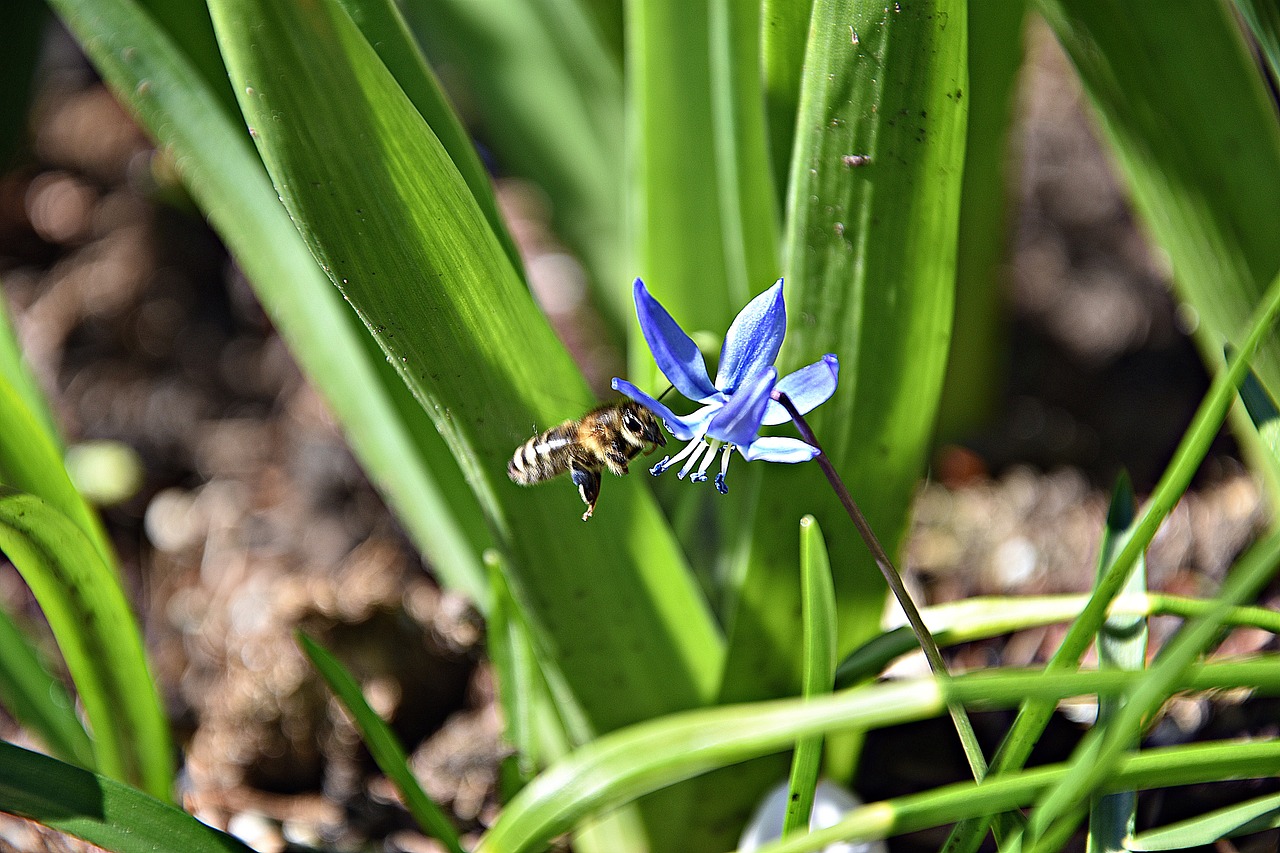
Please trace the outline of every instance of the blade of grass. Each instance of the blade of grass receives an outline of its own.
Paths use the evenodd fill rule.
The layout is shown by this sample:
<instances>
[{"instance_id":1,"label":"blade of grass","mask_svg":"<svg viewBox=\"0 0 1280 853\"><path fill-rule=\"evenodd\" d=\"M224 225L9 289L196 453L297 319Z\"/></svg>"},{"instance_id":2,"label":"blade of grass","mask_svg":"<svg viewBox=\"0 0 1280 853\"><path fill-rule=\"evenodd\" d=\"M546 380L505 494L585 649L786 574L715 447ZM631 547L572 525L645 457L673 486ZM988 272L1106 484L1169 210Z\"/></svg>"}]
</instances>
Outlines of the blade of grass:
<instances>
[{"instance_id":1,"label":"blade of grass","mask_svg":"<svg viewBox=\"0 0 1280 853\"><path fill-rule=\"evenodd\" d=\"M173 153L184 183L244 268L267 312L312 381L316 382L340 420L357 456L406 526L415 543L447 585L467 593L482 609L486 606L485 580L477 555L492 541L477 505L437 431L353 313L317 267L281 204L240 122L233 124L219 109L215 95L188 60L137 5L127 0L53 0L53 5L115 91L162 146Z\"/></svg>"},{"instance_id":2,"label":"blade of grass","mask_svg":"<svg viewBox=\"0 0 1280 853\"><path fill-rule=\"evenodd\" d=\"M0 810L31 819L116 853L251 853L250 849L234 838L208 826L170 804L119 782L0 740Z\"/></svg>"},{"instance_id":3,"label":"blade of grass","mask_svg":"<svg viewBox=\"0 0 1280 853\"><path fill-rule=\"evenodd\" d=\"M1280 81L1280 6L1269 0L1235 0L1235 6L1247 24L1252 34L1260 46L1270 71L1273 82Z\"/></svg>"},{"instance_id":4,"label":"blade of grass","mask_svg":"<svg viewBox=\"0 0 1280 853\"><path fill-rule=\"evenodd\" d=\"M19 398L29 414L37 421L39 427L61 453L63 449L59 431L45 397L28 367L21 352L6 300L0 292L0 381L5 382Z\"/></svg>"},{"instance_id":5,"label":"blade of grass","mask_svg":"<svg viewBox=\"0 0 1280 853\"><path fill-rule=\"evenodd\" d=\"M50 673L38 652L14 623L8 613L0 609L0 703L17 722L41 739L46 747L58 758L90 769L94 769L94 755L92 742L75 713L73 702L60 681Z\"/></svg>"},{"instance_id":6,"label":"blade of grass","mask_svg":"<svg viewBox=\"0 0 1280 853\"><path fill-rule=\"evenodd\" d=\"M517 853L555 836L584 815L603 811L700 773L788 748L796 739L822 732L871 729L943 714L949 701L989 708L1010 707L1029 697L1055 702L1067 697L1095 693L1114 694L1132 686L1136 674L1116 671L1055 674L989 671L955 676L944 684L931 680L891 682L860 687L822 697L761 702L686 711L602 736L540 775L513 799L473 853ZM1198 666L1186 675L1182 688L1193 690L1246 686L1268 695L1280 693L1280 659L1270 655L1246 662ZM1271 772L1262 753L1257 753L1260 776Z\"/></svg>"},{"instance_id":7,"label":"blade of grass","mask_svg":"<svg viewBox=\"0 0 1280 853\"><path fill-rule=\"evenodd\" d=\"M1026 850L1046 852L1057 849L1066 841L1075 825L1067 815L1103 785L1126 751L1132 748L1163 703L1178 689L1184 675L1218 636L1228 609L1256 596L1280 567L1280 532L1276 532L1251 548L1233 568L1226 580L1211 612L1184 625L1166 645L1105 726L1096 727L1086 734L1073 755L1070 773L1042 796L1028 823Z\"/></svg>"},{"instance_id":8,"label":"blade of grass","mask_svg":"<svg viewBox=\"0 0 1280 853\"><path fill-rule=\"evenodd\" d=\"M810 515L801 520L800 557L804 636L802 697L813 697L831 693L835 667L836 620L834 594L826 548L819 526ZM820 772L823 738L816 736L798 740L792 760L783 835L799 830L807 830Z\"/></svg>"},{"instance_id":9,"label":"blade of grass","mask_svg":"<svg viewBox=\"0 0 1280 853\"><path fill-rule=\"evenodd\" d=\"M1055 595L1051 596L979 597L921 609L921 614L940 645L946 647L1050 624L1069 622L1077 616L1088 602L1089 595ZM919 649L918 643L908 627L904 626L880 635L869 641L842 661L837 669L835 685L838 690L875 677L896 658ZM1107 614L1134 617L1173 616L1186 619L1206 614L1214 608L1215 601L1148 593L1137 597L1118 595ZM1280 613L1261 607L1239 607L1230 609L1226 624L1232 627L1253 627L1280 634Z\"/></svg>"},{"instance_id":10,"label":"blade of grass","mask_svg":"<svg viewBox=\"0 0 1280 853\"><path fill-rule=\"evenodd\" d=\"M531 424L553 424L570 400L585 407L590 398L581 376L540 315L443 149L345 13L329 0L301 6L286 0L216 0L212 5L217 32L264 162L314 254L365 323L445 438L468 480L513 574L508 581L538 635L538 647L557 663L595 731L705 702L719 669L720 639L652 500L634 478L609 483L606 498L590 525L579 522L580 503L569 484L524 490L509 482L504 469L513 448L528 437ZM609 566L607 574L582 567Z\"/></svg>"},{"instance_id":11,"label":"blade of grass","mask_svg":"<svg viewBox=\"0 0 1280 853\"><path fill-rule=\"evenodd\" d=\"M406 754L388 725L368 704L357 681L334 656L304 633L298 632L294 638L359 727L364 742L378 766L401 794L410 813L428 836L437 840L451 853L464 853L457 831L440 806L429 797L414 777Z\"/></svg>"},{"instance_id":12,"label":"blade of grass","mask_svg":"<svg viewBox=\"0 0 1280 853\"><path fill-rule=\"evenodd\" d=\"M1273 829L1280 826L1280 794L1272 794L1227 807L1172 824L1142 832L1127 841L1126 849L1136 851L1182 850L1201 845L1211 845L1222 839Z\"/></svg>"},{"instance_id":13,"label":"blade of grass","mask_svg":"<svg viewBox=\"0 0 1280 853\"><path fill-rule=\"evenodd\" d=\"M136 785L157 798L169 799L173 779L171 743L157 688L149 673L141 638L116 574L81 528L50 504L33 495L0 488L0 546L27 583L45 615L77 689L92 728L97 766L104 774Z\"/></svg>"},{"instance_id":14,"label":"blade of grass","mask_svg":"<svg viewBox=\"0 0 1280 853\"><path fill-rule=\"evenodd\" d=\"M1099 581L1088 603L1072 624L1046 668L1052 672L1065 672L1075 669L1091 639L1104 620L1111 603L1126 582L1129 574L1161 524L1184 493L1225 419L1238 388L1248 370L1249 361L1280 315L1280 278L1276 279L1255 312L1247 337L1225 371L1215 377L1173 457L1103 579ZM1021 709L990 767L993 775L1022 766L1053 712L1053 704L1029 701ZM986 831L986 819L964 822L954 829L945 849L949 851L975 851Z\"/></svg>"},{"instance_id":15,"label":"blade of grass","mask_svg":"<svg viewBox=\"0 0 1280 853\"><path fill-rule=\"evenodd\" d=\"M756 853L808 853L842 841L857 843L945 825L960 817L969 817L1017 808L1031 802L1038 793L1068 772L1064 765L1047 765L976 785L967 782L863 806L838 824L798 838L784 840L760 849ZM1250 754L1251 743L1213 743L1150 750L1125 759L1108 788L1148 789L1267 775L1277 760L1276 745L1269 742L1262 754Z\"/></svg>"},{"instance_id":16,"label":"blade of grass","mask_svg":"<svg viewBox=\"0 0 1280 853\"><path fill-rule=\"evenodd\" d=\"M1145 668L1148 636L1146 619L1140 616L1109 613L1095 639L1100 668L1136 671ZM1118 792L1095 799L1090 808L1087 849L1092 853L1119 853L1134 827L1136 796L1135 792ZM1101 544L1096 577L1100 582L1116 555L1120 540L1136 519L1135 499L1128 476L1121 475L1114 488ZM1138 596L1146 593L1146 575L1145 558L1140 556L1120 596ZM1116 697L1099 697L1097 726L1109 726L1119 712L1124 700Z\"/></svg>"}]
</instances>

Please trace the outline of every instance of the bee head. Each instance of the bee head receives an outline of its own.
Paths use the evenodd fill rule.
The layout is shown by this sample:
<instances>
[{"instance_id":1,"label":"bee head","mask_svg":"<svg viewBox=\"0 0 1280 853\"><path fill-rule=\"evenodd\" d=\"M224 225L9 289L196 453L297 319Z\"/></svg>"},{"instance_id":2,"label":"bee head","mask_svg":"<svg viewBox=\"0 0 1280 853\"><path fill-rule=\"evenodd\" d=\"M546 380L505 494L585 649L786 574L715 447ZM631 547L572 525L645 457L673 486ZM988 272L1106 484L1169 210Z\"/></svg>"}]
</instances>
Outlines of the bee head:
<instances>
[{"instance_id":1,"label":"bee head","mask_svg":"<svg viewBox=\"0 0 1280 853\"><path fill-rule=\"evenodd\" d=\"M662 432L658 418L640 404L631 400L622 410L622 425L628 441L635 445L651 444L665 447L666 439Z\"/></svg>"}]
</instances>

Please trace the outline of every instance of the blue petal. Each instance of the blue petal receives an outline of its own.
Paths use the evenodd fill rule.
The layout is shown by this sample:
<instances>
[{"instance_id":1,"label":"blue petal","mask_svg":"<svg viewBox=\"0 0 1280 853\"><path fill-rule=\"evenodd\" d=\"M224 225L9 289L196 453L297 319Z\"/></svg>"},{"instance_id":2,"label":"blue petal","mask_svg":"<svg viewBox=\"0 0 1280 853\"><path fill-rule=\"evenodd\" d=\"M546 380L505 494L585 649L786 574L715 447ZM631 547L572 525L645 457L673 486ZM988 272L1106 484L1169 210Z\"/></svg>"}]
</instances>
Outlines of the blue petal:
<instances>
[{"instance_id":1,"label":"blue petal","mask_svg":"<svg viewBox=\"0 0 1280 853\"><path fill-rule=\"evenodd\" d=\"M704 401L716 393L707 373L704 359L697 346L668 313L648 292L641 279L637 278L632 289L641 330L659 368L677 390L691 400Z\"/></svg>"},{"instance_id":2,"label":"blue petal","mask_svg":"<svg viewBox=\"0 0 1280 853\"><path fill-rule=\"evenodd\" d=\"M743 387L718 411L712 416L707 433L713 438L735 445L745 446L756 440L767 404L777 376L776 368L767 367L754 382Z\"/></svg>"},{"instance_id":3,"label":"blue petal","mask_svg":"<svg viewBox=\"0 0 1280 853\"><path fill-rule=\"evenodd\" d=\"M785 336L786 315L783 297L783 282L780 278L772 287L755 297L737 316L728 330L722 347L716 387L727 393L732 393L775 361Z\"/></svg>"},{"instance_id":4,"label":"blue petal","mask_svg":"<svg viewBox=\"0 0 1280 853\"><path fill-rule=\"evenodd\" d=\"M839 363L835 354L827 354L819 361L798 370L780 379L775 387L776 392L786 394L802 416L831 397L838 385ZM763 419L763 425L776 425L790 421L790 416L780 403L771 400Z\"/></svg>"},{"instance_id":5,"label":"blue petal","mask_svg":"<svg viewBox=\"0 0 1280 853\"><path fill-rule=\"evenodd\" d=\"M719 406L705 406L687 416L678 416L663 403L644 392L628 381L615 377L612 381L612 386L615 390L640 403L664 421L668 431L678 440L686 441L692 438L702 427Z\"/></svg>"},{"instance_id":6,"label":"blue petal","mask_svg":"<svg viewBox=\"0 0 1280 853\"><path fill-rule=\"evenodd\" d=\"M808 461L818 456L819 450L796 438L766 436L757 439L744 449L740 449L746 459L782 463L798 463Z\"/></svg>"}]
</instances>

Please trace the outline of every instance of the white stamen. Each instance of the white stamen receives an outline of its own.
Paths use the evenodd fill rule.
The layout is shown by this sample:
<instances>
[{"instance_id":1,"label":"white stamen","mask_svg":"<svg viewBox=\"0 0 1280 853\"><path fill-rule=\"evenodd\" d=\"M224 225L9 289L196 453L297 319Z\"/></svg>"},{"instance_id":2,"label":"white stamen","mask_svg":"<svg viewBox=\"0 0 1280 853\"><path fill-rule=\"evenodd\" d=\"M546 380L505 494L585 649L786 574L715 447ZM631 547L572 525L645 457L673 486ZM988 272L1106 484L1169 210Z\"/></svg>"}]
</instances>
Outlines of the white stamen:
<instances>
[{"instance_id":1,"label":"white stamen","mask_svg":"<svg viewBox=\"0 0 1280 853\"><path fill-rule=\"evenodd\" d=\"M712 462L717 449L721 444L720 440L712 439L708 444L708 448L696 473L691 476L691 482L704 482L708 479L706 473Z\"/></svg>"},{"instance_id":2,"label":"white stamen","mask_svg":"<svg viewBox=\"0 0 1280 853\"><path fill-rule=\"evenodd\" d=\"M699 439L695 442L691 442L690 446L695 448L678 474L678 478L683 479L690 471L697 462L699 458L709 447L705 441Z\"/></svg>"},{"instance_id":3,"label":"white stamen","mask_svg":"<svg viewBox=\"0 0 1280 853\"><path fill-rule=\"evenodd\" d=\"M721 461L721 467L719 475L715 478L715 486L718 492L725 495L728 492L726 478L727 470L734 447L732 444L726 444L723 449Z\"/></svg>"}]
</instances>

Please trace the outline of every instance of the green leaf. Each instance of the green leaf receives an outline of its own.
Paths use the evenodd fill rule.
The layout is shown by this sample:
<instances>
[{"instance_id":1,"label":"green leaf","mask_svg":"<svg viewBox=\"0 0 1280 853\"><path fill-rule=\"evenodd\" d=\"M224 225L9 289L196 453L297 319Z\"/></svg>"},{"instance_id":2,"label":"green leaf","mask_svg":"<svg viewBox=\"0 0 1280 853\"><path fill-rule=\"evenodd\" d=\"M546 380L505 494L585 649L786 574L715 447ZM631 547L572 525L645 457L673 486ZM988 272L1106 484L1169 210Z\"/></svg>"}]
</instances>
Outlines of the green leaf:
<instances>
[{"instance_id":1,"label":"green leaf","mask_svg":"<svg viewBox=\"0 0 1280 853\"><path fill-rule=\"evenodd\" d=\"M137 785L154 796L166 799L171 795L172 759L167 724L155 684L148 671L141 637L116 574L81 528L50 504L35 496L2 489L0 493L0 546L27 583L45 615L74 682L93 731L97 767L105 774Z\"/></svg>"},{"instance_id":2,"label":"green leaf","mask_svg":"<svg viewBox=\"0 0 1280 853\"><path fill-rule=\"evenodd\" d=\"M1142 218L1171 263L1175 287L1194 310L1198 322L1194 337L1206 362L1222 368L1222 346L1239 334L1280 268L1280 246L1273 226L1280 212L1280 124L1272 97L1226 3L1154 4L1138 13L1124 0L1081 3L1041 0L1042 11L1074 64ZM1265 386L1280 387L1280 343L1269 341L1251 362ZM1280 475L1280 464L1271 457L1263 460L1274 484Z\"/></svg>"},{"instance_id":3,"label":"green leaf","mask_svg":"<svg viewBox=\"0 0 1280 853\"><path fill-rule=\"evenodd\" d=\"M1104 785L1125 751L1131 749L1162 704L1181 687L1185 675L1197 660L1214 642L1230 608L1256 596L1280 568L1280 531L1253 546L1233 567L1225 582L1212 611L1185 624L1166 645L1105 726L1095 727L1084 737L1073 755L1070 773L1042 797L1028 824L1028 850L1057 850L1074 828L1074 822L1064 816Z\"/></svg>"},{"instance_id":4,"label":"green leaf","mask_svg":"<svg viewBox=\"0 0 1280 853\"><path fill-rule=\"evenodd\" d=\"M1027 0L968 3L969 57L968 118L956 264L955 320L939 414L939 438L944 441L967 437L975 429L988 422L1000 402L1002 383L993 379L1005 375L1008 339L1004 265L1010 218L1007 166L1011 161L1009 139L1018 76L1023 60L1023 29Z\"/></svg>"},{"instance_id":5,"label":"green leaf","mask_svg":"<svg viewBox=\"0 0 1280 853\"><path fill-rule=\"evenodd\" d=\"M61 759L91 769L94 765L93 745L75 713L73 702L60 681L50 673L38 652L14 623L8 613L0 609L0 703L16 721L41 739L46 747Z\"/></svg>"},{"instance_id":6,"label":"green leaf","mask_svg":"<svg viewBox=\"0 0 1280 853\"><path fill-rule=\"evenodd\" d=\"M490 540L481 513L438 433L353 313L317 267L281 205L239 120L233 124L219 107L217 97L190 62L139 7L128 0L52 0L55 7L115 91L162 146L172 152L187 188L245 269L272 320L339 417L358 457L445 583L485 605L485 582L478 555Z\"/></svg>"},{"instance_id":7,"label":"green leaf","mask_svg":"<svg viewBox=\"0 0 1280 853\"><path fill-rule=\"evenodd\" d=\"M1248 362L1280 316L1280 276L1272 284L1249 325L1249 334L1224 372L1215 377L1173 457L1129 535L1125 538L1106 576L1096 586L1094 594L1069 629L1046 669L1056 673L1074 670L1128 576L1158 528L1186 490L1227 415L1237 389L1248 369ZM1022 766L1054 710L1052 704L1030 700L1023 706L994 760L990 770L994 775ZM985 833L986 819L967 822L954 830L946 848L950 851L975 851Z\"/></svg>"},{"instance_id":8,"label":"green leaf","mask_svg":"<svg viewBox=\"0 0 1280 853\"><path fill-rule=\"evenodd\" d=\"M1261 445L1275 457L1280 460L1280 413L1273 398L1263 385L1254 371L1250 370L1246 375L1240 388L1240 396L1252 423L1257 432Z\"/></svg>"},{"instance_id":9,"label":"green leaf","mask_svg":"<svg viewBox=\"0 0 1280 853\"><path fill-rule=\"evenodd\" d=\"M787 839L760 849L756 853L809 853L842 841L867 841L944 825L958 819L1026 806L1046 786L1066 775L1065 765L1049 765L986 781L975 787L970 781L863 806L835 825L798 838ZM1265 754L1250 754L1251 743L1213 743L1150 750L1126 759L1118 769L1109 788L1147 789L1253 776L1265 776L1280 758L1274 743L1265 744Z\"/></svg>"},{"instance_id":10,"label":"green leaf","mask_svg":"<svg viewBox=\"0 0 1280 853\"><path fill-rule=\"evenodd\" d=\"M401 794L409 811L425 833L441 842L452 853L464 853L457 832L443 810L425 792L414 777L406 754L388 725L368 704L358 683L334 656L305 634L298 631L296 640L328 685L354 719L360 730L364 742L378 766Z\"/></svg>"},{"instance_id":11,"label":"green leaf","mask_svg":"<svg viewBox=\"0 0 1280 853\"><path fill-rule=\"evenodd\" d=\"M35 419L40 429L55 445L61 453L61 438L47 400L40 389L21 352L11 320L6 300L0 296L0 382L6 383L18 397L28 413Z\"/></svg>"},{"instance_id":12,"label":"green leaf","mask_svg":"<svg viewBox=\"0 0 1280 853\"><path fill-rule=\"evenodd\" d=\"M907 508L923 466L945 363L951 318L956 234L964 143L966 27L962 4L944 0L875 4L822 0L814 8L802 87L784 241L788 334L779 365L783 373L833 351L841 361L840 385L833 398L808 416L816 434L890 553L896 553L904 532ZM849 531L847 518L816 464L762 466L760 497L753 515L751 552L736 611L722 702L795 693L800 678L793 650L799 643L799 592L794 573L795 519L810 511L827 531ZM829 540L840 626L838 651L845 653L873 634L884 602L884 584L871 557L856 535L832 535Z\"/></svg>"},{"instance_id":13,"label":"green leaf","mask_svg":"<svg viewBox=\"0 0 1280 853\"><path fill-rule=\"evenodd\" d=\"M539 652L557 663L597 732L707 700L719 669L720 639L653 502L634 479L609 483L592 523L579 523L580 503L568 481L526 490L511 484L504 471L513 449L529 436L530 426L581 412L591 400L580 375L537 310L443 148L341 8L326 0L303 6L284 0L215 0L213 17L242 105L274 182L313 252L361 317L447 442L462 468L511 570L510 584L537 634Z\"/></svg>"},{"instance_id":14,"label":"green leaf","mask_svg":"<svg viewBox=\"0 0 1280 853\"><path fill-rule=\"evenodd\" d=\"M785 201L794 145L803 65L812 4L810 0L763 0L761 12L761 62L771 166L780 202Z\"/></svg>"},{"instance_id":15,"label":"green leaf","mask_svg":"<svg viewBox=\"0 0 1280 853\"><path fill-rule=\"evenodd\" d=\"M622 32L600 22L621 17L620 4L582 3L575 0L530 0L516 4L499 0L407 0L404 13L435 62L460 80L459 100L475 114L465 114L481 139L496 152L503 172L526 178L547 194L553 228L584 261L614 328L622 329L630 313L630 282L622 239L624 167L622 62L614 41Z\"/></svg>"},{"instance_id":16,"label":"green leaf","mask_svg":"<svg viewBox=\"0 0 1280 853\"><path fill-rule=\"evenodd\" d=\"M823 697L762 702L687 711L602 736L543 773L513 799L473 853L519 853L553 837L586 814L599 813L691 776L787 748L796 739L824 732L873 729L942 714L948 701L991 708L1010 707L1030 696L1049 701L1091 693L1115 694L1132 686L1136 675L1126 672L1041 673L987 671L957 676L945 683L932 680L888 682L854 688ZM1181 686L1187 690L1246 685L1268 695L1280 692L1280 660L1271 655L1246 663L1204 665L1188 675ZM1245 761L1247 770L1236 769L1237 774L1269 775L1280 759L1280 743L1254 743L1233 753L1234 761ZM1178 775L1165 768L1166 780L1156 784L1178 784ZM982 784L998 786L1003 779Z\"/></svg>"},{"instance_id":17,"label":"green leaf","mask_svg":"<svg viewBox=\"0 0 1280 853\"><path fill-rule=\"evenodd\" d=\"M250 853L250 849L234 838L208 826L171 805L110 778L75 767L0 740L0 810L31 819L116 853Z\"/></svg>"},{"instance_id":18,"label":"green leaf","mask_svg":"<svg viewBox=\"0 0 1280 853\"><path fill-rule=\"evenodd\" d=\"M513 267L520 272L522 264L518 251L499 213L490 180L470 139L415 42L398 7L387 0L339 0L342 6L377 52L382 61L436 136L463 178L494 233L500 241Z\"/></svg>"},{"instance_id":19,"label":"green leaf","mask_svg":"<svg viewBox=\"0 0 1280 853\"><path fill-rule=\"evenodd\" d=\"M1280 7L1271 0L1236 0L1235 6L1248 25L1252 34L1257 41L1268 64L1273 80L1280 79Z\"/></svg>"},{"instance_id":20,"label":"green leaf","mask_svg":"<svg viewBox=\"0 0 1280 853\"><path fill-rule=\"evenodd\" d=\"M1156 829L1145 831L1128 840L1126 849L1136 851L1182 850L1200 845L1210 845L1221 839L1263 831L1280 827L1280 794L1273 794L1217 810Z\"/></svg>"},{"instance_id":21,"label":"green leaf","mask_svg":"<svg viewBox=\"0 0 1280 853\"><path fill-rule=\"evenodd\" d=\"M801 520L800 557L804 636L802 697L812 697L827 694L832 688L835 668L836 616L834 594L825 542L816 521L810 515ZM783 835L799 830L807 830L819 776L823 737L803 738L797 742L792 762Z\"/></svg>"},{"instance_id":22,"label":"green leaf","mask_svg":"<svg viewBox=\"0 0 1280 853\"><path fill-rule=\"evenodd\" d=\"M1148 636L1146 619L1139 615L1128 615L1111 612L1098 633L1096 643L1100 667L1136 671L1145 668ZM1125 839L1132 833L1137 799L1134 792L1118 792L1096 799L1090 809L1088 843L1090 853L1116 853L1125 849ZM1135 521L1135 500L1129 478L1122 474L1114 488L1098 557L1097 578L1100 583L1118 553L1122 540ZM1146 592L1145 558L1140 556L1120 595L1139 596ZM1123 697L1099 698L1097 726L1108 726L1117 715L1124 702Z\"/></svg>"}]
</instances>

